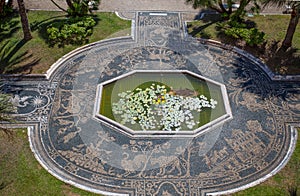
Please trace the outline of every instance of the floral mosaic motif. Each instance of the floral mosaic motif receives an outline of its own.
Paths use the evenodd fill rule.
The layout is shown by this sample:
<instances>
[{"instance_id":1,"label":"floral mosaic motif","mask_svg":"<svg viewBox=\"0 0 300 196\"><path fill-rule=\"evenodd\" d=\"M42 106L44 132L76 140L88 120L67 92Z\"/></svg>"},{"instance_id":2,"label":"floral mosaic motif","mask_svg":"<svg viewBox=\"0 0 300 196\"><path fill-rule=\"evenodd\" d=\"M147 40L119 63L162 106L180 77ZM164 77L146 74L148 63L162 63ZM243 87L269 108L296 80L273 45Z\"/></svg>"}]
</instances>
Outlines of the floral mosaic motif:
<instances>
[{"instance_id":1,"label":"floral mosaic motif","mask_svg":"<svg viewBox=\"0 0 300 196\"><path fill-rule=\"evenodd\" d=\"M118 102L113 104L112 110L115 115L120 115L122 119L120 123L124 125L127 123L135 124L139 124L142 130L153 130L174 131L178 131L184 128L193 129L199 124L199 120L194 117L196 112L198 113L202 111L202 108L210 108L214 109L217 105L217 101L213 99L208 100L208 98L203 95L196 95L199 93L188 89L175 91L169 88L164 85L160 85L153 83L150 86L144 89L138 88L133 91L129 91L123 92L118 95L120 98ZM193 96L189 96L189 92L193 92Z\"/></svg>"},{"instance_id":2,"label":"floral mosaic motif","mask_svg":"<svg viewBox=\"0 0 300 196\"><path fill-rule=\"evenodd\" d=\"M14 105L16 109L14 112L16 114L21 114L23 115L22 119L29 119L33 121L40 121L41 116L37 117L40 113L47 114L49 111L49 104L50 106L52 100L52 96L54 92L53 86L52 86L45 82L38 84L25 84L24 86L17 84L19 85L15 85L7 84L2 86L4 92L5 92L11 95L11 97L10 102ZM23 120L19 118L18 120Z\"/></svg>"},{"instance_id":3,"label":"floral mosaic motif","mask_svg":"<svg viewBox=\"0 0 300 196\"><path fill-rule=\"evenodd\" d=\"M45 106L48 102L48 98L44 96L38 95L33 95L35 96L30 95L26 95L22 96L22 95L15 94L11 99L12 104L17 107L20 108L32 107L33 108L39 108Z\"/></svg>"}]
</instances>

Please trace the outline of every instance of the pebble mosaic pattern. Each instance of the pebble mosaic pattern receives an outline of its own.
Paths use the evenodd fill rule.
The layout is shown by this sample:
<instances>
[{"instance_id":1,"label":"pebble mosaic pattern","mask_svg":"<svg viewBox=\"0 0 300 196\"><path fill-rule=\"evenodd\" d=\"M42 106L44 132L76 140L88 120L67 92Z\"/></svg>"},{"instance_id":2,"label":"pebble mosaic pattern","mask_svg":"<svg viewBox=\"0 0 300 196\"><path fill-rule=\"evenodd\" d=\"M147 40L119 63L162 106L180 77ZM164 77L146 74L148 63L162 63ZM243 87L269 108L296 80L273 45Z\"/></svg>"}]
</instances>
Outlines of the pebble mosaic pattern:
<instances>
[{"instance_id":1,"label":"pebble mosaic pattern","mask_svg":"<svg viewBox=\"0 0 300 196\"><path fill-rule=\"evenodd\" d=\"M49 172L60 179L83 189L107 195L125 194L132 195L202 195L234 191L254 185L283 167L291 154L297 136L293 126L300 126L300 84L296 82L273 82L258 65L249 59L231 51L207 44L202 44L192 38L185 38L180 13L161 13L137 12L135 20L134 39L124 38L116 39L95 44L64 60L51 75L48 80L6 80L2 87L2 91L13 94L13 102L19 108L16 115L19 121L30 126L29 137L35 156ZM226 86L233 118L196 137L152 137L133 138L94 118L94 109L97 85L133 70L187 70L223 84Z\"/></svg>"}]
</instances>

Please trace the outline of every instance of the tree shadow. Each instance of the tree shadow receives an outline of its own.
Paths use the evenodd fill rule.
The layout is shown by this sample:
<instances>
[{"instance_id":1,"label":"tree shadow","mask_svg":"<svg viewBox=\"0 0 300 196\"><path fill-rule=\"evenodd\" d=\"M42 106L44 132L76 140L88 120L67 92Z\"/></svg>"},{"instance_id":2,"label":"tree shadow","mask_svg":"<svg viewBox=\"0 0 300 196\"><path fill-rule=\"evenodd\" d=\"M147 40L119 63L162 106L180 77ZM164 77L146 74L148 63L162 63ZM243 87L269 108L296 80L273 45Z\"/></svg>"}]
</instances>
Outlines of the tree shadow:
<instances>
[{"instance_id":1,"label":"tree shadow","mask_svg":"<svg viewBox=\"0 0 300 196\"><path fill-rule=\"evenodd\" d=\"M205 10L201 10L194 18L194 20L201 20L205 23L211 22L215 22L222 21L223 20L222 16L218 13L212 10L207 9Z\"/></svg>"},{"instance_id":2,"label":"tree shadow","mask_svg":"<svg viewBox=\"0 0 300 196\"><path fill-rule=\"evenodd\" d=\"M0 42L1 42L9 38L11 38L13 34L17 32L20 28L19 25L18 27L19 22L18 20L14 20L18 16L13 15L12 16L6 17L0 20Z\"/></svg>"},{"instance_id":3,"label":"tree shadow","mask_svg":"<svg viewBox=\"0 0 300 196\"><path fill-rule=\"evenodd\" d=\"M57 16L51 17L41 21L35 20L34 22L30 23L31 32L32 31L40 30L40 29L44 23L48 23L54 20L55 19L62 18L61 20L66 18L68 16L66 15L59 15L61 16Z\"/></svg>"},{"instance_id":4,"label":"tree shadow","mask_svg":"<svg viewBox=\"0 0 300 196\"><path fill-rule=\"evenodd\" d=\"M256 28L257 28L257 24L253 21L248 19L247 20L243 20L238 23L240 25L236 26L236 22L230 21L225 21L222 23L218 23L216 26L217 38L223 43L242 48L248 47L248 45L246 45L245 41L242 40L242 38L238 37L237 38L232 36L226 35L224 31L227 27L227 29L232 27L244 29L243 28L247 29ZM243 27L239 26L242 25L243 25ZM265 42L262 44L266 44ZM259 52L261 52L260 49Z\"/></svg>"},{"instance_id":5,"label":"tree shadow","mask_svg":"<svg viewBox=\"0 0 300 196\"><path fill-rule=\"evenodd\" d=\"M271 68L273 72L284 75L288 74L289 75L293 75L298 74L299 76L300 70L300 50L292 47L285 51L281 49L281 43L278 41L273 41L267 46L265 46L265 53L263 57L264 60L267 65Z\"/></svg>"},{"instance_id":6,"label":"tree shadow","mask_svg":"<svg viewBox=\"0 0 300 196\"><path fill-rule=\"evenodd\" d=\"M296 48L290 48L286 51L282 50L280 41L272 41L268 43L266 40L262 45L253 46L249 46L243 41L231 38L221 33L218 36L218 38L222 43L237 47L244 50L263 61L271 70L274 74L289 75L300 75L300 50Z\"/></svg>"},{"instance_id":7,"label":"tree shadow","mask_svg":"<svg viewBox=\"0 0 300 196\"><path fill-rule=\"evenodd\" d=\"M16 42L12 41L8 41L1 46L0 51L0 73L5 74L18 73L22 73L26 72L27 73L31 73L32 71L32 67L39 63L40 59L33 58L33 54L30 54L28 51L18 54L19 50L23 47L26 42L25 40L23 40Z\"/></svg>"},{"instance_id":8,"label":"tree shadow","mask_svg":"<svg viewBox=\"0 0 300 196\"><path fill-rule=\"evenodd\" d=\"M201 38L207 39L211 38L211 35L205 31L205 29L214 24L220 21L222 21L222 19L221 15L216 13L216 12L209 10L203 10L197 14L193 20L200 21L204 24L202 25L193 27L191 32L189 34L194 37L195 36L198 34L199 34ZM187 28L190 28L191 26L192 25L188 25Z\"/></svg>"},{"instance_id":9,"label":"tree shadow","mask_svg":"<svg viewBox=\"0 0 300 196\"><path fill-rule=\"evenodd\" d=\"M215 23L216 22L211 22L207 23L203 25L196 27L195 26L189 34L194 37L198 34L200 34L201 39L202 38L207 39L211 38L211 35L206 32L205 29ZM190 28L189 24L188 27L189 28Z\"/></svg>"}]
</instances>

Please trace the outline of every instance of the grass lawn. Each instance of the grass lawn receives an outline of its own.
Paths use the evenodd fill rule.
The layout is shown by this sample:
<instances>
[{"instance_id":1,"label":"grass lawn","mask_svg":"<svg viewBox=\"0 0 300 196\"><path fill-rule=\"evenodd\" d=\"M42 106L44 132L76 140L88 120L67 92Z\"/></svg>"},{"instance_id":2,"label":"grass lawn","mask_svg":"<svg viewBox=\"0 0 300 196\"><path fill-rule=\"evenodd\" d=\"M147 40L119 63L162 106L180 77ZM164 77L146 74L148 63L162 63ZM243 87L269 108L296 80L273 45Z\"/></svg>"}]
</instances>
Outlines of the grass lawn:
<instances>
[{"instance_id":1,"label":"grass lawn","mask_svg":"<svg viewBox=\"0 0 300 196\"><path fill-rule=\"evenodd\" d=\"M290 50L284 54L277 52L278 47L280 43L276 43L283 40L289 23L290 15L257 15L257 16L246 18L246 19L254 22L259 30L263 31L266 35L265 38L267 42L266 46L251 47L240 45L235 40L229 39L225 37L219 36L216 30L216 22L212 22L209 18L202 20L190 22L188 24L188 31L192 36L201 38L217 40L228 44L235 45L251 53L255 56L259 58L271 68L275 72L282 74L300 74L300 30L299 23L293 38L293 50Z\"/></svg>"},{"instance_id":2,"label":"grass lawn","mask_svg":"<svg viewBox=\"0 0 300 196\"><path fill-rule=\"evenodd\" d=\"M38 163L30 149L28 140L27 131L26 129L19 129L14 131L11 137L7 137L0 129L0 195L7 196L19 195L34 196L47 196L51 195L60 196L97 196L95 194L78 189L59 180L54 177L49 173Z\"/></svg>"},{"instance_id":3,"label":"grass lawn","mask_svg":"<svg viewBox=\"0 0 300 196\"><path fill-rule=\"evenodd\" d=\"M50 24L56 21L62 21L66 19L65 13L61 12L39 11L28 11L28 17L32 31L33 39L25 43L22 42L23 34L21 27L20 20L18 16L7 19L0 22L0 73L33 73L38 74L46 72L52 64L65 54L75 49L80 46L68 45L62 48L54 47L49 47L46 41L46 27ZM130 35L131 21L122 20L113 13L96 13L94 17L97 23L93 30L93 35L89 38L89 43L101 40L114 35L119 36Z\"/></svg>"}]
</instances>

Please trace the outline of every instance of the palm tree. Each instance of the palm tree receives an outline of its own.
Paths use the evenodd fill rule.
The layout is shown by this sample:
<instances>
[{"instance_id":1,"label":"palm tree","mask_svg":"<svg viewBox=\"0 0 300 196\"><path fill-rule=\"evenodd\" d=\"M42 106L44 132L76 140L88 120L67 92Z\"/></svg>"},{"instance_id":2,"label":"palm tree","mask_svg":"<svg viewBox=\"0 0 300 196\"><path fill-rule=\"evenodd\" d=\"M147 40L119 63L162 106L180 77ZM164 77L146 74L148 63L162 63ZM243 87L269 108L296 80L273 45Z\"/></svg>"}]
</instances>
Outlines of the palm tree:
<instances>
[{"instance_id":1,"label":"palm tree","mask_svg":"<svg viewBox=\"0 0 300 196\"><path fill-rule=\"evenodd\" d=\"M254 5L254 9L258 9L259 8L257 2L257 0L185 0L187 4L192 4L192 5L194 9L201 8L208 8L218 12L219 13L224 16L225 20L230 18L233 20L238 20L242 18L244 13L245 13L246 6L250 4L250 2ZM234 10L234 9L233 5L239 6Z\"/></svg>"},{"instance_id":2,"label":"palm tree","mask_svg":"<svg viewBox=\"0 0 300 196\"><path fill-rule=\"evenodd\" d=\"M1 14L4 8L5 4L5 0L0 0L0 14Z\"/></svg>"},{"instance_id":3,"label":"palm tree","mask_svg":"<svg viewBox=\"0 0 300 196\"><path fill-rule=\"evenodd\" d=\"M229 3L228 10L226 10L222 1L223 0L186 0L187 5L188 4L192 4L193 8L195 9L205 7L207 7L218 12L219 13L224 14L222 13L226 13L230 15L232 13L230 13L232 9L232 3ZM228 0L228 2L233 2L230 0Z\"/></svg>"},{"instance_id":4,"label":"palm tree","mask_svg":"<svg viewBox=\"0 0 300 196\"><path fill-rule=\"evenodd\" d=\"M21 22L24 36L24 40L27 41L31 39L32 39L32 37L29 24L27 16L26 11L25 5L23 0L17 0L19 9L19 13L21 18Z\"/></svg>"},{"instance_id":5,"label":"palm tree","mask_svg":"<svg viewBox=\"0 0 300 196\"><path fill-rule=\"evenodd\" d=\"M8 13L6 12L11 12L12 10L13 4L12 0L0 0L0 15L4 16ZM10 8L10 10L7 9Z\"/></svg>"},{"instance_id":6,"label":"palm tree","mask_svg":"<svg viewBox=\"0 0 300 196\"><path fill-rule=\"evenodd\" d=\"M68 8L67 10L62 7L57 3L56 4L55 0L49 0L61 10L68 13L70 16L77 17L77 16L81 17L86 15L93 10L96 10L100 2L100 0L66 0L66 4L67 4Z\"/></svg>"},{"instance_id":7,"label":"palm tree","mask_svg":"<svg viewBox=\"0 0 300 196\"><path fill-rule=\"evenodd\" d=\"M66 2L69 8L70 9L75 11L75 7L74 6L72 0L66 0Z\"/></svg>"},{"instance_id":8,"label":"palm tree","mask_svg":"<svg viewBox=\"0 0 300 196\"><path fill-rule=\"evenodd\" d=\"M292 46L292 42L294 34L296 30L297 26L299 22L300 14L300 0L264 0L263 3L265 6L268 5L275 5L279 7L281 7L285 5L289 5L291 9L291 17L289 23L284 40L283 41L280 49L285 51Z\"/></svg>"}]
</instances>

